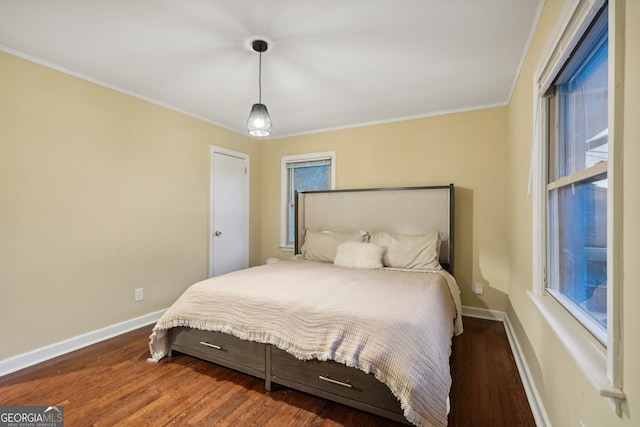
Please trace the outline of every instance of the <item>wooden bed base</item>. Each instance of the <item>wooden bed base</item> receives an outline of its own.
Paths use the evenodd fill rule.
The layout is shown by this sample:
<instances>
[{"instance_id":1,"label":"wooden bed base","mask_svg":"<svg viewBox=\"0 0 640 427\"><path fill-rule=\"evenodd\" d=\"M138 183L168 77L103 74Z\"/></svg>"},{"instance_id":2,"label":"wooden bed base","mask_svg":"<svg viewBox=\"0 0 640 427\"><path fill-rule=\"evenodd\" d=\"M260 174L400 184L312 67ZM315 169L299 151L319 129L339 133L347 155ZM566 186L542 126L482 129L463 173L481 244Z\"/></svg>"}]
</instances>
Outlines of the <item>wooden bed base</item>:
<instances>
[{"instance_id":1,"label":"wooden bed base","mask_svg":"<svg viewBox=\"0 0 640 427\"><path fill-rule=\"evenodd\" d=\"M303 361L271 345L242 340L224 333L207 331L185 327L169 329L170 357L180 353L206 360L265 380L265 389L270 391L275 383L352 407L405 424L410 424L404 417L399 402L386 385L380 382L372 375L336 362L312 360Z\"/></svg>"}]
</instances>

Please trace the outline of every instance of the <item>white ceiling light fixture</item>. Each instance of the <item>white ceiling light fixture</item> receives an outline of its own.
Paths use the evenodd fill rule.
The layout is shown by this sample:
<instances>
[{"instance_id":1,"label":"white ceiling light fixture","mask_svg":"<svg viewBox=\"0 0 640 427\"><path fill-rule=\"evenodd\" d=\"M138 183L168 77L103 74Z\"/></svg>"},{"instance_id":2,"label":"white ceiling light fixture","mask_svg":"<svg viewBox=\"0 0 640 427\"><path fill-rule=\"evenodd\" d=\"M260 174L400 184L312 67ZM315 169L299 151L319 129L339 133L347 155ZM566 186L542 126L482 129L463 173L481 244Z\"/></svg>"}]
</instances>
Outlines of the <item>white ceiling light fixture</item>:
<instances>
[{"instance_id":1,"label":"white ceiling light fixture","mask_svg":"<svg viewBox=\"0 0 640 427\"><path fill-rule=\"evenodd\" d=\"M272 124L266 105L261 103L261 56L268 48L267 42L262 40L254 40L252 43L253 50L259 53L259 102L253 105L247 121L247 127L249 134L253 136L262 137L270 135L272 127Z\"/></svg>"}]
</instances>

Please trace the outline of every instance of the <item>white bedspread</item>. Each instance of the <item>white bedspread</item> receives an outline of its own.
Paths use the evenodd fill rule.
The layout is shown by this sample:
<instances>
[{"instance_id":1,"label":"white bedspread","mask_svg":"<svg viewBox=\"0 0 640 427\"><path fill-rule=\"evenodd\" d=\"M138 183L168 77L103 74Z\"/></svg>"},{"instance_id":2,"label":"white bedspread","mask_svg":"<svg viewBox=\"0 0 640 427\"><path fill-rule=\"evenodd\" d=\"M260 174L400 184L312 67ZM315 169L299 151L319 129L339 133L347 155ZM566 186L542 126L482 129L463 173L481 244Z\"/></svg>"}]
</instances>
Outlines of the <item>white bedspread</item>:
<instances>
[{"instance_id":1,"label":"white bedspread","mask_svg":"<svg viewBox=\"0 0 640 427\"><path fill-rule=\"evenodd\" d=\"M301 359L333 360L375 375L377 379L385 383L399 400L406 418L418 426L447 426L447 401L451 385L449 362L452 335L462 333L459 290L453 278L446 271L414 272L391 270L367 270L338 267L331 264L292 260L250 268L203 281L192 285L169 309L157 323L150 338L151 361L158 361L168 353L167 329L183 326L228 333L240 338L274 345Z\"/></svg>"}]
</instances>

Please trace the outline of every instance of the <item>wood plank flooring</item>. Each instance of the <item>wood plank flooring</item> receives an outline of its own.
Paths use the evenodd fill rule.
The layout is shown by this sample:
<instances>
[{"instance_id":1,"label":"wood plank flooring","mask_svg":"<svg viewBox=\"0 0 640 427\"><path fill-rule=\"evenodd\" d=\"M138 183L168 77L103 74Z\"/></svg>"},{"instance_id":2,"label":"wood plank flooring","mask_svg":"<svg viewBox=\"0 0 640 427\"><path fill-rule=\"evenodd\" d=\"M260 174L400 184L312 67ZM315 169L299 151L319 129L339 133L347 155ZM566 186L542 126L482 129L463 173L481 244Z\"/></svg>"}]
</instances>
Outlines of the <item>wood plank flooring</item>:
<instances>
[{"instance_id":1,"label":"wood plank flooring","mask_svg":"<svg viewBox=\"0 0 640 427\"><path fill-rule=\"evenodd\" d=\"M152 426L175 425L222 426L350 426L400 426L394 422L283 387L267 393L262 380L186 356L166 358L157 364L147 362L150 327L145 327L0 378L0 405L64 405L66 426ZM452 378L450 427L527 427L535 425L509 346L502 323L471 318L464 318L465 332L454 339L451 360Z\"/></svg>"},{"instance_id":2,"label":"wood plank flooring","mask_svg":"<svg viewBox=\"0 0 640 427\"><path fill-rule=\"evenodd\" d=\"M464 318L464 333L454 338L451 359L452 386L450 394L451 402L451 410L449 416L449 426L462 427L524 427L535 426L535 422L510 348L502 322L491 321L472 318Z\"/></svg>"}]
</instances>

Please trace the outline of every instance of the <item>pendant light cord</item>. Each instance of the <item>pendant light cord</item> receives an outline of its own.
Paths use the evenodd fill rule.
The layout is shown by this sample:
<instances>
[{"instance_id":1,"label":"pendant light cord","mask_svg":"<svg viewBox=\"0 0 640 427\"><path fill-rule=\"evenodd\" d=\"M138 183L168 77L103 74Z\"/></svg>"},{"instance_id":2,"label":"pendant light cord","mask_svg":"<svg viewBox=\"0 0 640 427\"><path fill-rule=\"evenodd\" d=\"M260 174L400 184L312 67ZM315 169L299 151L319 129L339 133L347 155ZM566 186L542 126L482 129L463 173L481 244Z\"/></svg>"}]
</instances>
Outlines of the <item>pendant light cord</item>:
<instances>
[{"instance_id":1,"label":"pendant light cord","mask_svg":"<svg viewBox=\"0 0 640 427\"><path fill-rule=\"evenodd\" d=\"M261 60L262 52L259 52L259 102L261 105Z\"/></svg>"}]
</instances>

